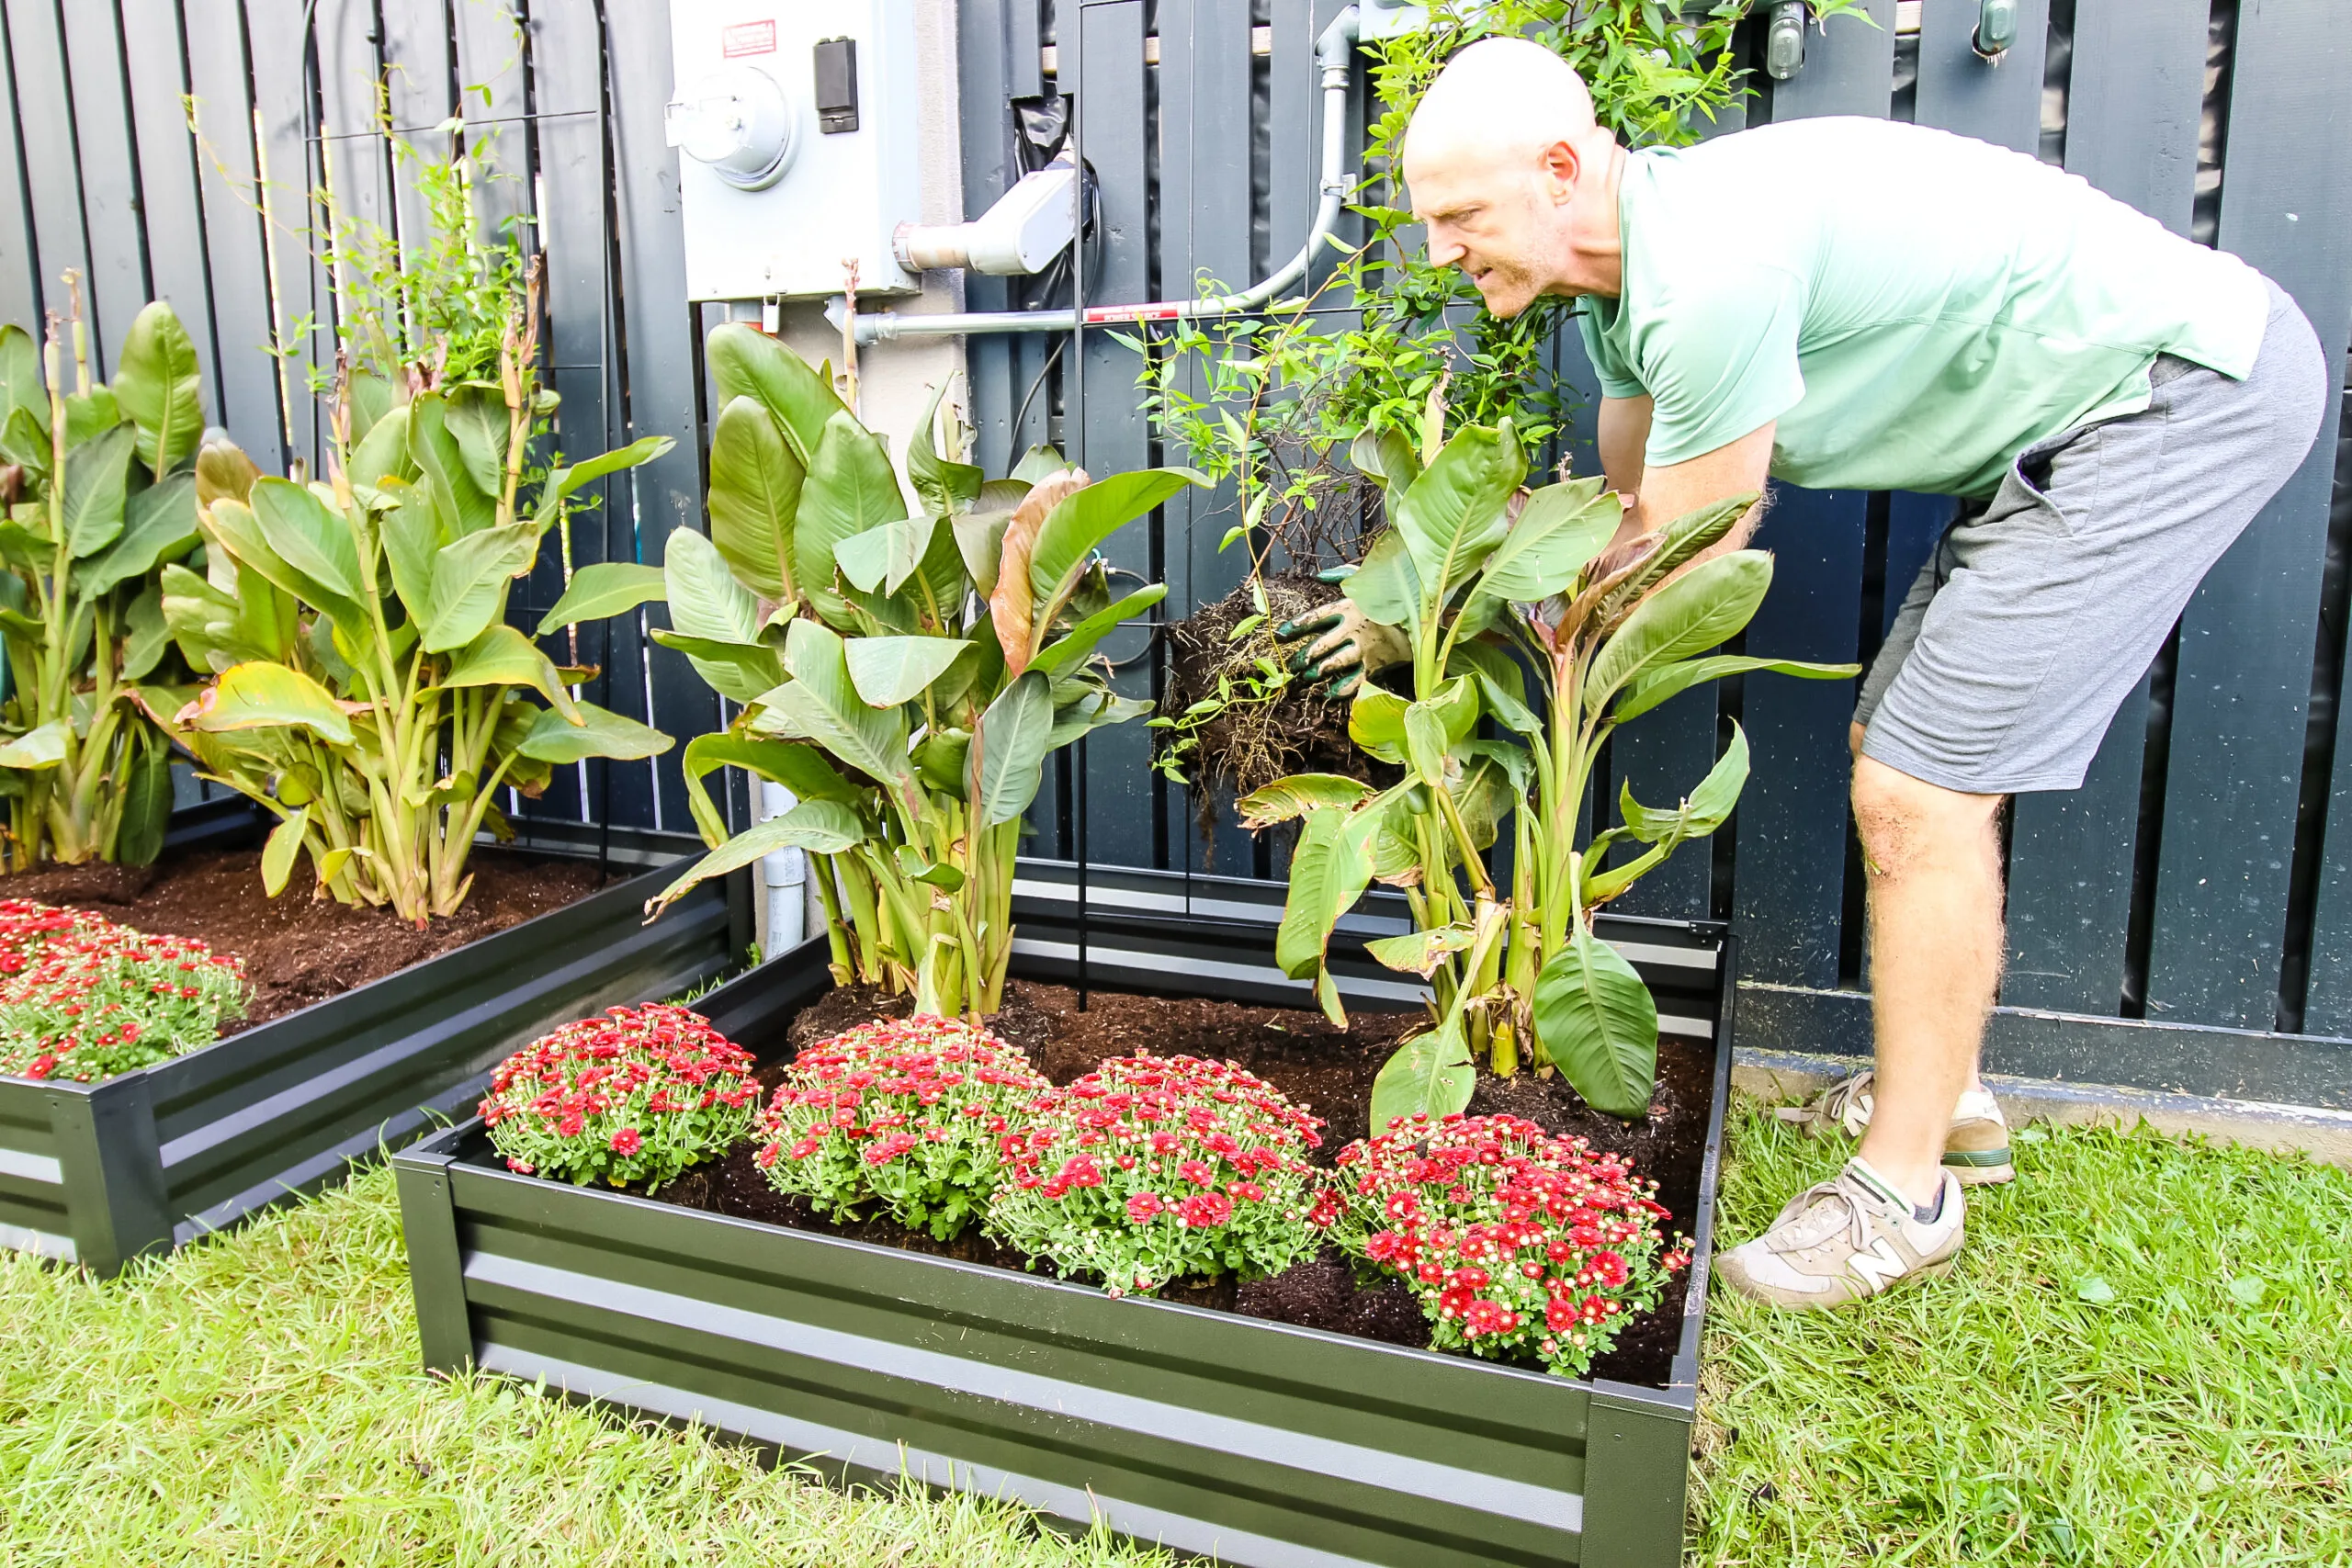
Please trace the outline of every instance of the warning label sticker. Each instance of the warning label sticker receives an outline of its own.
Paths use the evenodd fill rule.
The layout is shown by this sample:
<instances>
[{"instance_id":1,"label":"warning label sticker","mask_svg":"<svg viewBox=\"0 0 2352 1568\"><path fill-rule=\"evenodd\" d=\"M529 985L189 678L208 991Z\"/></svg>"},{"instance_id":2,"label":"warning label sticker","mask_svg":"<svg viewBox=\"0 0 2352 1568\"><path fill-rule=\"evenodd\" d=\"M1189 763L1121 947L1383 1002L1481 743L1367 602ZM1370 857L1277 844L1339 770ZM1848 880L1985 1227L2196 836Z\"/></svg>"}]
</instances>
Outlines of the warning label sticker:
<instances>
[{"instance_id":1,"label":"warning label sticker","mask_svg":"<svg viewBox=\"0 0 2352 1568\"><path fill-rule=\"evenodd\" d=\"M776 51L776 23L772 19L731 25L724 28L722 34L723 54L729 58L771 53Z\"/></svg>"}]
</instances>

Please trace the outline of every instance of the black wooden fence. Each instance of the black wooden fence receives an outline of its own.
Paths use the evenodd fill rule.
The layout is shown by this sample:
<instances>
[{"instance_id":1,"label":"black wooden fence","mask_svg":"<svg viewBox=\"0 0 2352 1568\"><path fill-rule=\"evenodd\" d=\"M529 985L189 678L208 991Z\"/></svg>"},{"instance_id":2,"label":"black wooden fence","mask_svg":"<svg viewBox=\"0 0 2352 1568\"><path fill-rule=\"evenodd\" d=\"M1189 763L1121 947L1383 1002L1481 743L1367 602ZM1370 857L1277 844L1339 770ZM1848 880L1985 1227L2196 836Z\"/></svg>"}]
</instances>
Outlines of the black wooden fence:
<instances>
[{"instance_id":1,"label":"black wooden fence","mask_svg":"<svg viewBox=\"0 0 2352 1568\"><path fill-rule=\"evenodd\" d=\"M302 364L264 353L272 341L313 353L333 342L334 296L309 243L324 198L412 234L423 220L396 197L384 122L419 141L459 136L496 170L491 215L531 218L550 256L548 351L564 446L576 454L656 432L679 438L671 457L613 491L575 542L577 561L639 557L700 512L703 310L685 304L675 164L660 125L673 86L666 6L624 0L0 0L0 320L35 321L69 266L86 275L104 362L143 299L171 299L206 351L217 414L262 461L316 457L320 433ZM2352 968L2334 960L2352 926L2352 745L2338 742L2351 524L2333 416L2311 461L2208 581L2075 795L2021 797L2011 827L2011 957L1990 1064L1999 1069L2352 1107ZM1913 118L2041 154L2185 232L2240 253L2294 293L2331 346L2352 345L2352 10L2336 0L2026 0L2021 41L1996 66L1974 57L1969 0L1867 0L1872 23L1834 22L1792 82L1758 82L1746 120L1846 113ZM1319 114L1311 44L1341 0L963 0L958 11L966 207L984 208L1023 167L1015 100L1044 110L1069 94L1102 196L1090 301L1140 301L1262 275L1297 246L1312 212ZM1730 919L1744 935L1743 1040L1858 1052L1869 1043L1859 875L1843 808L1848 688L1766 680L1679 698L1618 739L1612 769L1657 790L1694 780L1731 717L1750 733L1756 776L1735 824L1642 886L1640 912ZM1752 644L1794 657L1867 660L1951 504L1929 497L1787 491L1767 525L1780 570ZM1166 457L1136 407L1133 355L1098 330L1077 352L1045 337L974 339L968 355L986 461L1052 434L1100 472ZM1139 726L1096 735L1084 760L1089 859L1271 874L1276 855L1227 828L1202 840L1183 792L1150 777ZM1170 613L1221 596L1239 568L1214 547L1231 520L1208 498L1169 508L1114 543L1118 564L1171 584ZM582 652L607 667L605 702L683 737L712 727L717 705L683 661L627 631ZM686 821L673 759L561 779L539 810L647 825ZM1040 800L1041 850L1079 850L1074 759ZM973 309L1024 302L1022 286L973 277ZM552 562L518 596L521 619L553 598ZM1139 637L1115 649L1144 692L1153 665ZM1585 377L1571 339L1556 355L1564 378Z\"/></svg>"}]
</instances>

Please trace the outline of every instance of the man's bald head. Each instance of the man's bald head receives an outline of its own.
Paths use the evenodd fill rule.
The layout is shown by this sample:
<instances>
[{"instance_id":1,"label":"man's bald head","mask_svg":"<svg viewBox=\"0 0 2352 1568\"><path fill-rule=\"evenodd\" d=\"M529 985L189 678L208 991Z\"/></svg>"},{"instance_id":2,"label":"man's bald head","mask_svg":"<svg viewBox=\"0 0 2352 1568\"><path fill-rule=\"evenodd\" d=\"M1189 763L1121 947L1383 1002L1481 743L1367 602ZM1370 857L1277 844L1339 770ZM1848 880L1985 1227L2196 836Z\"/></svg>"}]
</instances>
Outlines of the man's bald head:
<instances>
[{"instance_id":1,"label":"man's bald head","mask_svg":"<svg viewBox=\"0 0 2352 1568\"><path fill-rule=\"evenodd\" d=\"M1452 57L1417 107L1405 140L1403 152L1408 183L1415 162L1470 155L1498 162L1529 162L1555 141L1582 141L1596 127L1589 90L1576 70L1548 50L1525 39L1499 38L1477 42Z\"/></svg>"},{"instance_id":2,"label":"man's bald head","mask_svg":"<svg viewBox=\"0 0 2352 1568\"><path fill-rule=\"evenodd\" d=\"M1429 225L1431 259L1441 265L1459 265L1476 282L1492 312L1515 316L1542 293L1561 291L1556 259L1568 243L1567 231L1591 203L1614 142L1595 122L1589 89L1572 67L1541 45L1521 39L1492 39L1472 45L1451 59L1418 106L1404 141L1400 162L1416 215Z\"/></svg>"}]
</instances>

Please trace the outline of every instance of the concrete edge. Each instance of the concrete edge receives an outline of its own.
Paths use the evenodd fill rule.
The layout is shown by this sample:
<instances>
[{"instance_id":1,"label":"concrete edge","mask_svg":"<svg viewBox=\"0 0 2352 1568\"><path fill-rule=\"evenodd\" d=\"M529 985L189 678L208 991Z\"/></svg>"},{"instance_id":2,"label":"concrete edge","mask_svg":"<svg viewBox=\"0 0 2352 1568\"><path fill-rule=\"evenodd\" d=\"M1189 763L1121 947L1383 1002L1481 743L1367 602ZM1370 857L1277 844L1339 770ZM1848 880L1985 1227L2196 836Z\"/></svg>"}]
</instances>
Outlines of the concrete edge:
<instances>
[{"instance_id":1,"label":"concrete edge","mask_svg":"<svg viewBox=\"0 0 2352 1568\"><path fill-rule=\"evenodd\" d=\"M2327 1164L2352 1168L2352 1111L1986 1074L1985 1080L2013 1127L2030 1124L2130 1126L2142 1122L2169 1135L2196 1134L2235 1145L2276 1153L2301 1152ZM1735 1053L1734 1088L1770 1104L1799 1102L1860 1067L1853 1057L1742 1048Z\"/></svg>"}]
</instances>

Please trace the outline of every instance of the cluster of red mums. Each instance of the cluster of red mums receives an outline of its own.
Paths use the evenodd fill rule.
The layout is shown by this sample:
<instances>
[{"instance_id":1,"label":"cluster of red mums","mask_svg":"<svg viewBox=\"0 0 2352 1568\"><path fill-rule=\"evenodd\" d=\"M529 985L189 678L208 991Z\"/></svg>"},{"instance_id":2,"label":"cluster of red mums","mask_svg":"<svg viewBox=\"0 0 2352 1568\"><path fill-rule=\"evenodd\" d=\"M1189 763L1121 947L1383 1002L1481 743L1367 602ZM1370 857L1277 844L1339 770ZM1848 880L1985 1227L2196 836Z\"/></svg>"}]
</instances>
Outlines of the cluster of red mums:
<instances>
[{"instance_id":1,"label":"cluster of red mums","mask_svg":"<svg viewBox=\"0 0 2352 1568\"><path fill-rule=\"evenodd\" d=\"M656 1188L695 1163L721 1152L750 1131L758 1090L750 1077L754 1058L711 1028L707 1019L678 1006L649 1003L567 1024L510 1057L496 1071L480 1109L494 1145L514 1170L585 1184L600 1179L619 1186L641 1181Z\"/></svg>"},{"instance_id":2,"label":"cluster of red mums","mask_svg":"<svg viewBox=\"0 0 2352 1568\"><path fill-rule=\"evenodd\" d=\"M1263 1081L1232 1063L1145 1054L1103 1062L1092 1072L1038 1099L1018 1135L1006 1141L1009 1181L989 1212L989 1229L1000 1239L1070 1271L1097 1275L1116 1293L1150 1291L1179 1278L1232 1273L1253 1278L1276 1273L1312 1253L1317 1241L1309 1220L1321 1178L1306 1157L1320 1142L1322 1122Z\"/></svg>"},{"instance_id":3,"label":"cluster of red mums","mask_svg":"<svg viewBox=\"0 0 2352 1568\"><path fill-rule=\"evenodd\" d=\"M192 939L147 934L85 911L19 899L0 899L0 1074L93 1083L212 1043L221 1022L242 1010L247 992L241 963Z\"/></svg>"},{"instance_id":4,"label":"cluster of red mums","mask_svg":"<svg viewBox=\"0 0 2352 1568\"><path fill-rule=\"evenodd\" d=\"M982 1029L935 1014L871 1022L801 1050L761 1120L765 1144L754 1157L778 1191L807 1198L819 1212L843 1220L876 1201L900 1223L946 1239L964 1228L988 1197L1015 1117L1050 1086L1021 1052Z\"/></svg>"},{"instance_id":5,"label":"cluster of red mums","mask_svg":"<svg viewBox=\"0 0 2352 1568\"><path fill-rule=\"evenodd\" d=\"M1658 1226L1668 1212L1653 1198L1657 1184L1636 1181L1623 1156L1594 1153L1584 1139L1555 1137L1519 1117L1448 1117L1437 1122L1421 1116L1340 1153L1342 1179L1318 1215L1351 1250L1408 1282L1431 1316L1434 1347L1499 1357L1528 1353L1569 1376L1580 1373L1634 1314L1654 1306L1668 1275L1689 1263L1686 1239L1664 1246Z\"/></svg>"}]
</instances>

